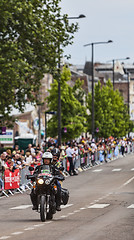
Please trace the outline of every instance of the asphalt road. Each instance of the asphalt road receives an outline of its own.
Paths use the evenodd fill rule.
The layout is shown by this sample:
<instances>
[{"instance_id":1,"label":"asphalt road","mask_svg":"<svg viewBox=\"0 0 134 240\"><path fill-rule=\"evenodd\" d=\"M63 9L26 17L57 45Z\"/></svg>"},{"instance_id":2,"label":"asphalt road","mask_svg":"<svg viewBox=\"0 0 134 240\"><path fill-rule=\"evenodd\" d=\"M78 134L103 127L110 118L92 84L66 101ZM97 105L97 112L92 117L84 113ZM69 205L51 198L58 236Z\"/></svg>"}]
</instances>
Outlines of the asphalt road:
<instances>
[{"instance_id":1,"label":"asphalt road","mask_svg":"<svg viewBox=\"0 0 134 240\"><path fill-rule=\"evenodd\" d=\"M86 171L82 172L77 176L73 176L69 177L64 181L63 186L68 188L70 193L70 197L68 205L59 212L56 213L53 220L42 223L40 220L39 213L31 210L32 206L30 200L29 193L17 194L8 198L4 197L0 198L0 239L13 239L17 240L26 239L32 240L36 239L43 240L134 240L134 156L133 154L92 168Z\"/></svg>"}]
</instances>

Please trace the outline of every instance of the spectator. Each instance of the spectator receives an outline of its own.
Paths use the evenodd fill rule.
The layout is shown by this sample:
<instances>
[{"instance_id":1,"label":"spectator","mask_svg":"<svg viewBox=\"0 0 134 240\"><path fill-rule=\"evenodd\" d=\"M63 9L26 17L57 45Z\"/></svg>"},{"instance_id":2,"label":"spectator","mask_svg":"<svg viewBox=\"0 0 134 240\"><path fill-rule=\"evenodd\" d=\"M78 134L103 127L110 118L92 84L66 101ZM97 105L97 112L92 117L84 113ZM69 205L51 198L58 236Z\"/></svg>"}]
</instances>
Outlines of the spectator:
<instances>
[{"instance_id":1,"label":"spectator","mask_svg":"<svg viewBox=\"0 0 134 240\"><path fill-rule=\"evenodd\" d=\"M10 157L11 155L11 150L9 149L7 149L6 152Z\"/></svg>"},{"instance_id":2,"label":"spectator","mask_svg":"<svg viewBox=\"0 0 134 240\"><path fill-rule=\"evenodd\" d=\"M80 163L81 167L84 167L85 163L85 157L84 156L85 152L84 145L82 144L79 145L80 153Z\"/></svg>"},{"instance_id":3,"label":"spectator","mask_svg":"<svg viewBox=\"0 0 134 240\"><path fill-rule=\"evenodd\" d=\"M122 156L125 156L125 146L126 144L124 140L123 141L123 137L120 142L121 146L121 150Z\"/></svg>"},{"instance_id":4,"label":"spectator","mask_svg":"<svg viewBox=\"0 0 134 240\"><path fill-rule=\"evenodd\" d=\"M4 166L5 165L7 153L5 152L6 153L2 153L1 156L0 160L1 162L1 166Z\"/></svg>"},{"instance_id":5,"label":"spectator","mask_svg":"<svg viewBox=\"0 0 134 240\"><path fill-rule=\"evenodd\" d=\"M35 157L35 164L39 166L40 164L41 166L42 156L42 152L41 151L37 151Z\"/></svg>"},{"instance_id":6,"label":"spectator","mask_svg":"<svg viewBox=\"0 0 134 240\"><path fill-rule=\"evenodd\" d=\"M59 160L60 154L60 149L59 151L58 147L56 143L53 143L53 149L51 151L52 154L55 154L56 153L58 157Z\"/></svg>"},{"instance_id":7,"label":"spectator","mask_svg":"<svg viewBox=\"0 0 134 240\"><path fill-rule=\"evenodd\" d=\"M87 161L89 150L88 149L89 147L87 143L85 143L84 146L84 153L85 165L87 165Z\"/></svg>"},{"instance_id":8,"label":"spectator","mask_svg":"<svg viewBox=\"0 0 134 240\"><path fill-rule=\"evenodd\" d=\"M30 151L27 151L25 157L25 165L30 166L32 163L33 165L33 159Z\"/></svg>"},{"instance_id":9,"label":"spectator","mask_svg":"<svg viewBox=\"0 0 134 240\"><path fill-rule=\"evenodd\" d=\"M1 155L4 151L5 152L4 144L0 144L0 153Z\"/></svg>"},{"instance_id":10,"label":"spectator","mask_svg":"<svg viewBox=\"0 0 134 240\"><path fill-rule=\"evenodd\" d=\"M104 160L104 145L103 147L102 143L101 141L98 147L99 155L99 160L101 164Z\"/></svg>"},{"instance_id":11,"label":"spectator","mask_svg":"<svg viewBox=\"0 0 134 240\"><path fill-rule=\"evenodd\" d=\"M91 146L92 151L91 152L91 163L93 167L95 164L97 164L95 160L95 154L97 151L97 147L94 139L92 139Z\"/></svg>"},{"instance_id":12,"label":"spectator","mask_svg":"<svg viewBox=\"0 0 134 240\"><path fill-rule=\"evenodd\" d=\"M12 158L11 156L7 156L7 160L5 164L4 165L5 170L8 169L11 171L14 171L13 163Z\"/></svg>"},{"instance_id":13,"label":"spectator","mask_svg":"<svg viewBox=\"0 0 134 240\"><path fill-rule=\"evenodd\" d=\"M77 174L74 169L73 159L74 153L73 149L72 148L71 144L69 144L69 146L66 150L67 157L70 164L69 171L70 176L72 176L72 174L73 172L73 175L77 175Z\"/></svg>"},{"instance_id":14,"label":"spectator","mask_svg":"<svg viewBox=\"0 0 134 240\"><path fill-rule=\"evenodd\" d=\"M17 145L15 145L14 150L14 154L19 153L19 146Z\"/></svg>"},{"instance_id":15,"label":"spectator","mask_svg":"<svg viewBox=\"0 0 134 240\"><path fill-rule=\"evenodd\" d=\"M76 146L74 146L74 170L76 168L78 160L78 156L79 152L78 151L78 147Z\"/></svg>"}]
</instances>

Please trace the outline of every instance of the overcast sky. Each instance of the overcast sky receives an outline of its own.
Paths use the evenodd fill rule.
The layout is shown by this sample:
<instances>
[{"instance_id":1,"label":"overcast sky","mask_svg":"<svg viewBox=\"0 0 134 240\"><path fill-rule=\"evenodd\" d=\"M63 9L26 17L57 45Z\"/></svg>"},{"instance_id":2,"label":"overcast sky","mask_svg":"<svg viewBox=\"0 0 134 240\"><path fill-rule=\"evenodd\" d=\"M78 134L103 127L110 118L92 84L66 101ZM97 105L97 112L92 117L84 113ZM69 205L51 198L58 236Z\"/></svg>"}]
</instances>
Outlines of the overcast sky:
<instances>
[{"instance_id":1,"label":"overcast sky","mask_svg":"<svg viewBox=\"0 0 134 240\"><path fill-rule=\"evenodd\" d=\"M73 64L85 64L85 61L91 61L91 46L83 47L83 45L93 42L98 42L102 41L113 40L113 43L94 46L94 61L105 62L109 60L120 58L130 57L130 60L124 61L127 63L134 63L134 0L61 0L61 6L63 15L67 12L68 16L77 16L81 14L86 15L86 18L80 19L76 21L79 23L79 29L75 36L73 45L65 48L65 54L71 54L71 59L68 61ZM70 23L75 22L75 20L70 20Z\"/></svg>"}]
</instances>

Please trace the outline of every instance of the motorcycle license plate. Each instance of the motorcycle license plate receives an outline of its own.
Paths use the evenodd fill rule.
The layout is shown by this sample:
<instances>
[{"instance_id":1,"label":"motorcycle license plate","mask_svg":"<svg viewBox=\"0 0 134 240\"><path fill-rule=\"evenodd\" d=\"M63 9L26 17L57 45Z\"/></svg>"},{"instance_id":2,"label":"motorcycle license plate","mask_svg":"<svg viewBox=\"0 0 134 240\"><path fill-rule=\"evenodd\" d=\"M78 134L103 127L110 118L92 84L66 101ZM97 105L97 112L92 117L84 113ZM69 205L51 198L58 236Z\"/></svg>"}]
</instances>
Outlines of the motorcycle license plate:
<instances>
[{"instance_id":1,"label":"motorcycle license plate","mask_svg":"<svg viewBox=\"0 0 134 240\"><path fill-rule=\"evenodd\" d=\"M41 177L39 176L47 176L51 177L52 175L49 173L41 173L37 176Z\"/></svg>"}]
</instances>

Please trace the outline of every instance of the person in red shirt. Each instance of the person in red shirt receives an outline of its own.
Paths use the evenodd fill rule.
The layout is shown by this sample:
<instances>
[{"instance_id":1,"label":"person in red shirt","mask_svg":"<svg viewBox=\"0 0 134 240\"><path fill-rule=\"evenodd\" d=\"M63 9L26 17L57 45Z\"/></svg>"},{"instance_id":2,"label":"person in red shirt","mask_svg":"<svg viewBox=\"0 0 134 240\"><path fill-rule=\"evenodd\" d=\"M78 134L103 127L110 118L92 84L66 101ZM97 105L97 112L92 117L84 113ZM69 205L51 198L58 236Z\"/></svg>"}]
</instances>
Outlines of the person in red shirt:
<instances>
[{"instance_id":1,"label":"person in red shirt","mask_svg":"<svg viewBox=\"0 0 134 240\"><path fill-rule=\"evenodd\" d=\"M7 156L7 160L4 166L6 171L6 169L9 169L11 171L13 171L13 164L12 157L11 156Z\"/></svg>"}]
</instances>

